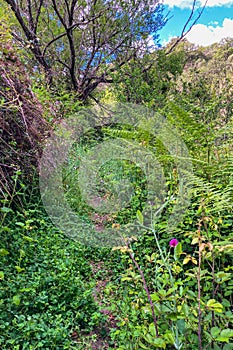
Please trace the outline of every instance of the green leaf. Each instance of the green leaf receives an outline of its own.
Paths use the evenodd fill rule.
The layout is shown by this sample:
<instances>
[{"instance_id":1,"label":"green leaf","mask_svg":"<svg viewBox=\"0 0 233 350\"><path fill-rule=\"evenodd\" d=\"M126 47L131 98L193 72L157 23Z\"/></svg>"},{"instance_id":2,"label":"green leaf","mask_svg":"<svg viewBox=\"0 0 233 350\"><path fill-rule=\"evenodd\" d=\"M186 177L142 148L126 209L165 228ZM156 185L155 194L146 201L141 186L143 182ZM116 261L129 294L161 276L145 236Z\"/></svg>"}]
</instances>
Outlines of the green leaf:
<instances>
[{"instance_id":1,"label":"green leaf","mask_svg":"<svg viewBox=\"0 0 233 350\"><path fill-rule=\"evenodd\" d=\"M174 335L170 332L169 332L165 334L164 333L164 338L165 338L168 344L174 345L175 341Z\"/></svg>"},{"instance_id":2,"label":"green leaf","mask_svg":"<svg viewBox=\"0 0 233 350\"><path fill-rule=\"evenodd\" d=\"M21 222L17 222L14 224L21 227L25 227L25 224Z\"/></svg>"},{"instance_id":3,"label":"green leaf","mask_svg":"<svg viewBox=\"0 0 233 350\"><path fill-rule=\"evenodd\" d=\"M122 277L121 279L122 283L124 281L131 281L132 279L132 277Z\"/></svg>"},{"instance_id":4,"label":"green leaf","mask_svg":"<svg viewBox=\"0 0 233 350\"><path fill-rule=\"evenodd\" d=\"M160 300L160 298L157 293L152 293L151 296L152 301L155 302Z\"/></svg>"},{"instance_id":5,"label":"green leaf","mask_svg":"<svg viewBox=\"0 0 233 350\"><path fill-rule=\"evenodd\" d=\"M139 344L142 349L150 350L150 348L149 348L140 341Z\"/></svg>"},{"instance_id":6,"label":"green leaf","mask_svg":"<svg viewBox=\"0 0 233 350\"><path fill-rule=\"evenodd\" d=\"M0 208L0 211L4 213L12 212L14 211L10 208L4 206Z\"/></svg>"},{"instance_id":7,"label":"green leaf","mask_svg":"<svg viewBox=\"0 0 233 350\"><path fill-rule=\"evenodd\" d=\"M154 337L156 337L156 332L154 323L151 323L149 326L149 330L150 334Z\"/></svg>"},{"instance_id":8,"label":"green leaf","mask_svg":"<svg viewBox=\"0 0 233 350\"><path fill-rule=\"evenodd\" d=\"M222 330L217 327L212 327L210 332L211 332L212 337L215 338L220 334L221 331Z\"/></svg>"},{"instance_id":9,"label":"green leaf","mask_svg":"<svg viewBox=\"0 0 233 350\"><path fill-rule=\"evenodd\" d=\"M198 243L199 238L198 237L194 237L192 240L191 244L194 245Z\"/></svg>"},{"instance_id":10,"label":"green leaf","mask_svg":"<svg viewBox=\"0 0 233 350\"><path fill-rule=\"evenodd\" d=\"M4 272L2 271L0 271L0 280L3 280L4 278Z\"/></svg>"},{"instance_id":11,"label":"green leaf","mask_svg":"<svg viewBox=\"0 0 233 350\"><path fill-rule=\"evenodd\" d=\"M189 256L185 257L183 261L183 265L187 264L191 259L191 258L192 257Z\"/></svg>"},{"instance_id":12,"label":"green leaf","mask_svg":"<svg viewBox=\"0 0 233 350\"><path fill-rule=\"evenodd\" d=\"M227 273L223 271L219 271L215 276L216 276L217 282L218 283L220 284L225 282L229 280L231 280L232 276L232 273Z\"/></svg>"},{"instance_id":13,"label":"green leaf","mask_svg":"<svg viewBox=\"0 0 233 350\"><path fill-rule=\"evenodd\" d=\"M20 292L35 292L35 289L31 288L24 288L20 289Z\"/></svg>"},{"instance_id":14,"label":"green leaf","mask_svg":"<svg viewBox=\"0 0 233 350\"><path fill-rule=\"evenodd\" d=\"M138 220L138 221L142 226L143 224L143 222L144 220L142 212L139 210L137 210L136 216Z\"/></svg>"},{"instance_id":15,"label":"green leaf","mask_svg":"<svg viewBox=\"0 0 233 350\"><path fill-rule=\"evenodd\" d=\"M176 323L179 331L182 335L183 334L185 330L185 320L183 319L179 319Z\"/></svg>"},{"instance_id":16,"label":"green leaf","mask_svg":"<svg viewBox=\"0 0 233 350\"><path fill-rule=\"evenodd\" d=\"M178 260L180 256L182 253L182 244L180 243L178 243L175 248L174 251L174 256L175 260Z\"/></svg>"},{"instance_id":17,"label":"green leaf","mask_svg":"<svg viewBox=\"0 0 233 350\"><path fill-rule=\"evenodd\" d=\"M155 338L153 335L153 338L150 334L146 334L146 336L144 336L144 339L151 345L157 348L161 348L165 349L166 348L166 344L164 340L160 338Z\"/></svg>"},{"instance_id":18,"label":"green leaf","mask_svg":"<svg viewBox=\"0 0 233 350\"><path fill-rule=\"evenodd\" d=\"M229 338L227 337L222 336L220 335L219 337L215 338L216 341L223 342L229 342Z\"/></svg>"},{"instance_id":19,"label":"green leaf","mask_svg":"<svg viewBox=\"0 0 233 350\"><path fill-rule=\"evenodd\" d=\"M167 317L168 319L173 321L177 321L179 314L180 313L175 312L171 312L169 313L168 313Z\"/></svg>"},{"instance_id":20,"label":"green leaf","mask_svg":"<svg viewBox=\"0 0 233 350\"><path fill-rule=\"evenodd\" d=\"M32 238L28 236L24 235L23 234L23 239L29 242L34 242L36 241Z\"/></svg>"},{"instance_id":21,"label":"green leaf","mask_svg":"<svg viewBox=\"0 0 233 350\"><path fill-rule=\"evenodd\" d=\"M229 338L233 338L233 329L231 329L227 328L227 329L222 330L220 334L220 336L226 337Z\"/></svg>"},{"instance_id":22,"label":"green leaf","mask_svg":"<svg viewBox=\"0 0 233 350\"><path fill-rule=\"evenodd\" d=\"M13 296L12 300L13 304L15 304L17 307L19 305L21 300L19 295L14 295L16 296Z\"/></svg>"},{"instance_id":23,"label":"green leaf","mask_svg":"<svg viewBox=\"0 0 233 350\"><path fill-rule=\"evenodd\" d=\"M3 226L0 228L0 232L4 232L2 231L7 232L11 232L11 229L7 226Z\"/></svg>"},{"instance_id":24,"label":"green leaf","mask_svg":"<svg viewBox=\"0 0 233 350\"><path fill-rule=\"evenodd\" d=\"M210 299L207 303L206 305L208 309L216 312L221 312L219 313L223 312L223 307L221 303L215 301L217 300L214 299Z\"/></svg>"},{"instance_id":25,"label":"green leaf","mask_svg":"<svg viewBox=\"0 0 233 350\"><path fill-rule=\"evenodd\" d=\"M26 269L19 267L21 266L15 266L16 269L18 273L22 272Z\"/></svg>"},{"instance_id":26,"label":"green leaf","mask_svg":"<svg viewBox=\"0 0 233 350\"><path fill-rule=\"evenodd\" d=\"M164 349L166 348L166 344L164 340L160 338L156 338L155 340L154 338L152 345L159 348L160 347Z\"/></svg>"},{"instance_id":27,"label":"green leaf","mask_svg":"<svg viewBox=\"0 0 233 350\"><path fill-rule=\"evenodd\" d=\"M187 304L183 304L182 306L182 310L185 316L188 317L190 313L190 309L188 305Z\"/></svg>"},{"instance_id":28,"label":"green leaf","mask_svg":"<svg viewBox=\"0 0 233 350\"><path fill-rule=\"evenodd\" d=\"M5 256L9 254L9 253L6 249L2 248L1 250L0 248L0 256Z\"/></svg>"}]
</instances>

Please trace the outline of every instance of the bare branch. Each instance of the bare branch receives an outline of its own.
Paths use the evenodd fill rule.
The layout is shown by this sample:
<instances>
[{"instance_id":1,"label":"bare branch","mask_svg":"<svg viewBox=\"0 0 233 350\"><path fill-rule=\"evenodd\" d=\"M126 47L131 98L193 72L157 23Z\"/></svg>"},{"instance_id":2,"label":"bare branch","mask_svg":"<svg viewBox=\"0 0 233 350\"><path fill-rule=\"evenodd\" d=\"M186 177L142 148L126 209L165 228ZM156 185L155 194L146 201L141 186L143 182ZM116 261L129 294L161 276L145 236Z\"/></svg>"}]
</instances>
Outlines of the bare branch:
<instances>
[{"instance_id":1,"label":"bare branch","mask_svg":"<svg viewBox=\"0 0 233 350\"><path fill-rule=\"evenodd\" d=\"M89 20L85 22L79 22L75 23L65 29L67 30L54 38L49 42L46 45L43 50L43 56L44 56L47 50L54 42L67 35L67 31L68 32L76 28L76 27L88 25L89 24L91 20Z\"/></svg>"},{"instance_id":2,"label":"bare branch","mask_svg":"<svg viewBox=\"0 0 233 350\"><path fill-rule=\"evenodd\" d=\"M28 6L28 11L29 17L28 21L29 25L31 31L34 32L35 27L34 26L34 22L32 12L31 0L27 0Z\"/></svg>"},{"instance_id":3,"label":"bare branch","mask_svg":"<svg viewBox=\"0 0 233 350\"><path fill-rule=\"evenodd\" d=\"M182 30L181 35L177 39L172 45L166 53L166 54L170 54L173 50L184 37L190 32L194 25L195 25L202 15L204 10L206 7L208 0L205 1L205 3L201 9L198 13L197 17L195 18L191 24L190 23L191 22L195 13L195 9L197 0L193 0L193 2L191 12ZM186 30L189 24L190 24L189 28Z\"/></svg>"},{"instance_id":4,"label":"bare branch","mask_svg":"<svg viewBox=\"0 0 233 350\"><path fill-rule=\"evenodd\" d=\"M52 80L52 75L51 68L43 56L40 48L37 41L37 37L35 32L28 28L23 18L18 5L17 4L14 0L5 0L10 6L16 17L27 39L31 44L29 47L33 54L38 61L43 67L44 68L48 78L48 83L50 84Z\"/></svg>"},{"instance_id":5,"label":"bare branch","mask_svg":"<svg viewBox=\"0 0 233 350\"><path fill-rule=\"evenodd\" d=\"M43 3L44 0L40 0L39 3L39 8L38 6L35 20L35 32L37 32L38 23L41 12L42 7Z\"/></svg>"},{"instance_id":6,"label":"bare branch","mask_svg":"<svg viewBox=\"0 0 233 350\"><path fill-rule=\"evenodd\" d=\"M12 35L23 44L25 48L31 51L37 61L44 69L47 75L51 77L50 81L57 79L61 79L63 74L72 85L72 89L84 98L100 84L112 82L111 74L135 57L137 52L142 52L141 44L152 29L156 32L161 27L163 22L160 10L157 6L160 1L147 0L127 1L118 2L114 0L105 1L99 0L93 0L86 2L78 0L3 0L10 5L20 25L21 29Z\"/></svg>"}]
</instances>

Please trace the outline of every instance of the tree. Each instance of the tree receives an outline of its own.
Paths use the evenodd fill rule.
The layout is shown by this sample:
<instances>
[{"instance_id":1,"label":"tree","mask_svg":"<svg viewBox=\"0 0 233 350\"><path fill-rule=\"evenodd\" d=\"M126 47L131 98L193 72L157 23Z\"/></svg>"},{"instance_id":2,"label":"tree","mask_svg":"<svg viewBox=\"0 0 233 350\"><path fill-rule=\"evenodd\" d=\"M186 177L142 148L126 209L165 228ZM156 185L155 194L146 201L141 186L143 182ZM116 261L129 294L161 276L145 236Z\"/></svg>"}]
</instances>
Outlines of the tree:
<instances>
[{"instance_id":1,"label":"tree","mask_svg":"<svg viewBox=\"0 0 233 350\"><path fill-rule=\"evenodd\" d=\"M157 42L159 30L166 24L168 14L164 14L164 8L161 0L90 0L86 1L80 0L1 0L4 4L8 4L14 14L18 24L11 27L14 40L27 50L28 58L33 59L37 69L42 67L45 72L48 83L53 86L60 82L65 83L65 89L74 90L80 100L85 100L101 83L113 83L112 75L122 67L134 59L142 56L150 50L153 39ZM182 37L190 30L190 26L195 23L203 11L203 7L196 16L196 6L197 0L193 0L193 7L182 32Z\"/></svg>"},{"instance_id":2,"label":"tree","mask_svg":"<svg viewBox=\"0 0 233 350\"><path fill-rule=\"evenodd\" d=\"M226 39L221 42L213 44L207 47L195 47L186 42L179 44L180 49L186 51L186 66L179 78L176 86L173 92L173 97L179 105L183 105L183 107L194 115L197 121L208 126L212 125L215 129L226 125L232 117L232 109L233 105L232 100L232 77L233 71L232 67L233 49L233 39Z\"/></svg>"},{"instance_id":3,"label":"tree","mask_svg":"<svg viewBox=\"0 0 233 350\"><path fill-rule=\"evenodd\" d=\"M76 91L80 100L85 100L100 83L107 83L112 81L111 74L138 54L148 50L151 33L156 40L158 30L163 26L166 20L163 14L163 7L159 0L133 0L122 1L110 0L91 0L87 1L75 0L23 0L19 1L11 0L3 0L9 4L20 26L12 28L14 40L29 51L39 66L43 67L49 84L55 83L59 80L65 82L67 87Z\"/></svg>"},{"instance_id":4,"label":"tree","mask_svg":"<svg viewBox=\"0 0 233 350\"><path fill-rule=\"evenodd\" d=\"M178 76L182 73L185 62L185 56L184 52L175 50L168 55L166 53L166 49L160 49L155 52L144 55L141 59L132 60L121 69L116 76L115 92L118 100L125 102L138 103L146 105L157 109L163 107L166 103L167 94L175 83Z\"/></svg>"}]
</instances>

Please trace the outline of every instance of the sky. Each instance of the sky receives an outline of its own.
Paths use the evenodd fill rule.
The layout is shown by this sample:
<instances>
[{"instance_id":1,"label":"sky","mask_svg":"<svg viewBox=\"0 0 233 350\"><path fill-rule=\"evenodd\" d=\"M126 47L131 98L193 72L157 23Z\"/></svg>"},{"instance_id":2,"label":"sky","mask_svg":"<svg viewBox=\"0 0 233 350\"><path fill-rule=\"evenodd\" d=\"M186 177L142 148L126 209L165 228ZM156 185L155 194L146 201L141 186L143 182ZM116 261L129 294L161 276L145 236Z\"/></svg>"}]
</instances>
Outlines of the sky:
<instances>
[{"instance_id":1,"label":"sky","mask_svg":"<svg viewBox=\"0 0 233 350\"><path fill-rule=\"evenodd\" d=\"M207 46L220 41L224 38L229 37L233 38L233 0L208 0L206 7L202 15L197 24L193 26L193 27L186 37L190 42L196 44L196 45ZM172 17L160 32L160 43L164 46L169 42L171 38L179 36L182 31L182 29L190 14L191 8L193 1L191 0L163 0L167 14L169 11L169 17ZM198 8L204 4L205 0L198 0Z\"/></svg>"}]
</instances>

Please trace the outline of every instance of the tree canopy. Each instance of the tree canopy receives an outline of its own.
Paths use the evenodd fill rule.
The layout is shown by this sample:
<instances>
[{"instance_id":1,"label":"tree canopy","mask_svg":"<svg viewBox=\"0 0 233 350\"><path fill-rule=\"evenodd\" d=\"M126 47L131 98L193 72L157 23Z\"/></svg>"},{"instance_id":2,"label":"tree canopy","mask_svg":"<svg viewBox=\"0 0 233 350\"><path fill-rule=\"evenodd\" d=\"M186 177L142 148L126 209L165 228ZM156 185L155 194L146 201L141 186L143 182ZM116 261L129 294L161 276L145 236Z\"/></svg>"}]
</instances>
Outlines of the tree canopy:
<instances>
[{"instance_id":1,"label":"tree canopy","mask_svg":"<svg viewBox=\"0 0 233 350\"><path fill-rule=\"evenodd\" d=\"M27 50L35 60L34 66L44 67L47 79L50 84L64 81L67 87L76 91L80 99L85 100L94 89L101 83L110 82L112 73L136 56L148 51L152 37L156 40L158 31L166 22L163 6L159 0L134 1L98 0L85 1L77 0L24 0L17 2L13 0L5 0L14 13L17 21L12 29L14 40Z\"/></svg>"}]
</instances>

